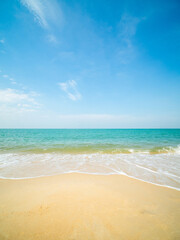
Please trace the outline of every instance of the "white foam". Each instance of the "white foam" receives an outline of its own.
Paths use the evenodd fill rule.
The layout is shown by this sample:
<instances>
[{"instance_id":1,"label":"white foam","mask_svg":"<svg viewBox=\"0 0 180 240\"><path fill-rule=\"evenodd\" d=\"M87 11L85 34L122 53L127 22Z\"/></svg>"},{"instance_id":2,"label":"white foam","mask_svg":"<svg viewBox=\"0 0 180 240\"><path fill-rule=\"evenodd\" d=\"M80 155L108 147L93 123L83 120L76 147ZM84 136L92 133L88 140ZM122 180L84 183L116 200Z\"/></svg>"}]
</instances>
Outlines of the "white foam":
<instances>
[{"instance_id":1,"label":"white foam","mask_svg":"<svg viewBox=\"0 0 180 240\"><path fill-rule=\"evenodd\" d=\"M98 153L90 154L62 154L58 153L28 154L8 153L0 154L0 177L3 178L15 179L24 178L29 178L43 176L55 175L70 172L76 172L92 174L101 174L105 175L114 174L122 174L148 182L159 185L173 188L180 189L180 156L178 150L176 153L152 154L154 155L143 153L121 154L102 154Z\"/></svg>"}]
</instances>

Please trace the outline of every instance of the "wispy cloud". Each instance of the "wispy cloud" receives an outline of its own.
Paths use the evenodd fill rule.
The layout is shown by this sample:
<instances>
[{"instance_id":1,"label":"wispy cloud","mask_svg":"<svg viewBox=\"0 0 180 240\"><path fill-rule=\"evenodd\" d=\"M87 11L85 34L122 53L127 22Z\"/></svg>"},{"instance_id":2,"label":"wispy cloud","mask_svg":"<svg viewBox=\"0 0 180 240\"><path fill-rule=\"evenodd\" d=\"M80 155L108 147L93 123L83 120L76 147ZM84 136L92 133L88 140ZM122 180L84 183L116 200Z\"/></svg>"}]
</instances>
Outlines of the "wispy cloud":
<instances>
[{"instance_id":1,"label":"wispy cloud","mask_svg":"<svg viewBox=\"0 0 180 240\"><path fill-rule=\"evenodd\" d=\"M3 74L2 77L9 80L11 83L12 84L16 84L18 83L14 80L15 79L6 74ZM2 72L1 70L0 72Z\"/></svg>"},{"instance_id":2,"label":"wispy cloud","mask_svg":"<svg viewBox=\"0 0 180 240\"><path fill-rule=\"evenodd\" d=\"M131 47L132 43L132 38L136 33L137 28L138 24L141 20L140 18L130 16L126 14L122 16L119 24L119 37L124 41L127 43L128 47Z\"/></svg>"},{"instance_id":3,"label":"wispy cloud","mask_svg":"<svg viewBox=\"0 0 180 240\"><path fill-rule=\"evenodd\" d=\"M61 90L63 90L71 100L76 101L76 100L80 100L81 98L82 97L77 88L77 84L75 80L68 80L70 81L58 83L59 87L60 85Z\"/></svg>"},{"instance_id":4,"label":"wispy cloud","mask_svg":"<svg viewBox=\"0 0 180 240\"><path fill-rule=\"evenodd\" d=\"M59 42L55 35L51 34L47 36L47 40L51 43L56 44L60 43Z\"/></svg>"},{"instance_id":5,"label":"wispy cloud","mask_svg":"<svg viewBox=\"0 0 180 240\"><path fill-rule=\"evenodd\" d=\"M3 44L5 43L5 40L4 39L0 39L0 43Z\"/></svg>"},{"instance_id":6,"label":"wispy cloud","mask_svg":"<svg viewBox=\"0 0 180 240\"><path fill-rule=\"evenodd\" d=\"M9 80L10 80L12 84L16 84L18 83L14 80L15 79L10 77Z\"/></svg>"},{"instance_id":7,"label":"wispy cloud","mask_svg":"<svg viewBox=\"0 0 180 240\"><path fill-rule=\"evenodd\" d=\"M136 56L137 52L135 47L133 43L133 39L136 34L137 29L138 25L141 21L145 19L145 18L132 17L132 16L126 14L122 15L122 16L118 26L119 28L119 33L118 35L120 40L121 46L118 52L119 58L120 56L121 63L126 64L128 63Z\"/></svg>"},{"instance_id":8,"label":"wispy cloud","mask_svg":"<svg viewBox=\"0 0 180 240\"><path fill-rule=\"evenodd\" d=\"M50 27L50 23L57 23L59 24L62 20L62 12L57 1L55 0L20 0L21 3L26 7L27 7L30 12L34 15L34 19L44 28L47 29Z\"/></svg>"},{"instance_id":9,"label":"wispy cloud","mask_svg":"<svg viewBox=\"0 0 180 240\"><path fill-rule=\"evenodd\" d=\"M40 105L35 99L36 95L38 95L33 92L25 92L15 89L9 88L5 88L7 89L0 89L0 110L1 112L5 110L7 112L13 110L11 109L15 109L18 111L35 111Z\"/></svg>"},{"instance_id":10,"label":"wispy cloud","mask_svg":"<svg viewBox=\"0 0 180 240\"><path fill-rule=\"evenodd\" d=\"M3 78L9 78L9 76L5 74L4 73Z\"/></svg>"}]
</instances>

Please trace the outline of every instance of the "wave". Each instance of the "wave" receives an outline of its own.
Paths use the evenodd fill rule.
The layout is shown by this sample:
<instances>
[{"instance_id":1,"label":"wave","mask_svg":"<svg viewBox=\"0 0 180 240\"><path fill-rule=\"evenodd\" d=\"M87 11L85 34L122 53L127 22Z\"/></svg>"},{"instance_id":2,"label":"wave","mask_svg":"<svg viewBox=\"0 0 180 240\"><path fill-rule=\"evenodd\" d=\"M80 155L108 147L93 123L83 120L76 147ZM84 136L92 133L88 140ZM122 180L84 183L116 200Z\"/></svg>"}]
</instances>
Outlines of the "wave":
<instances>
[{"instance_id":1,"label":"wave","mask_svg":"<svg viewBox=\"0 0 180 240\"><path fill-rule=\"evenodd\" d=\"M2 146L0 150L0 154L3 153L24 153L34 153L38 154L47 153L53 153L72 154L91 154L95 153L106 154L132 154L136 153L149 154L158 154L171 153L180 154L180 145L176 146L177 147L167 146L152 147L146 148L142 148L138 146L130 148L125 147L117 146L113 144L96 144L94 145L76 145L72 146L66 145L62 145L49 147L45 146L41 147L31 146L20 146L12 147L6 148L8 147L2 148Z\"/></svg>"},{"instance_id":2,"label":"wave","mask_svg":"<svg viewBox=\"0 0 180 240\"><path fill-rule=\"evenodd\" d=\"M77 154L67 153L59 153L55 152L51 153L6 153L0 154L0 177L5 178L24 178L46 176L60 174L70 172L75 172L93 174L101 174L105 175L112 174L120 174L125 175L156 184L173 188L180 189L180 154L177 148L176 151L169 151L165 153L155 154L151 154L144 152L137 152L131 151L131 153L115 153L112 154L108 153L92 153L84 154L75 153Z\"/></svg>"}]
</instances>

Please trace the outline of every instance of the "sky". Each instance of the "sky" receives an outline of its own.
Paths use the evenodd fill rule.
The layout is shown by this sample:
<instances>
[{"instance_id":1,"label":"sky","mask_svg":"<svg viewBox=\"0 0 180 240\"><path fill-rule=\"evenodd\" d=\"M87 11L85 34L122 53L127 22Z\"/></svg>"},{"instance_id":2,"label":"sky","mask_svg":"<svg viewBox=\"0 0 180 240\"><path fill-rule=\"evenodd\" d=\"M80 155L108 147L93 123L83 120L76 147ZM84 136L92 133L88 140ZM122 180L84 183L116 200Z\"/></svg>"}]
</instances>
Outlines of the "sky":
<instances>
[{"instance_id":1,"label":"sky","mask_svg":"<svg viewBox=\"0 0 180 240\"><path fill-rule=\"evenodd\" d=\"M153 0L149 1L131 0L122 1L108 0L8 0L0 2L0 128L180 128L180 6L180 0Z\"/></svg>"}]
</instances>

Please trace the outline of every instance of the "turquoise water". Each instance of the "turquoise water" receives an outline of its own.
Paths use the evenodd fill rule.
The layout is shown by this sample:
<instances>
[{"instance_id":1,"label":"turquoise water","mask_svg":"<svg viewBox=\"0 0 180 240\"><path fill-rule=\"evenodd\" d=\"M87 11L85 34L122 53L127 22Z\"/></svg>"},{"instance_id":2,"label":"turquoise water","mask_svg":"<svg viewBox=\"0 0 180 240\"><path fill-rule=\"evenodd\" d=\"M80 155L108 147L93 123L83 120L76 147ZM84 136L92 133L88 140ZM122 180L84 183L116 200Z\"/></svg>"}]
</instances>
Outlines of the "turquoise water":
<instances>
[{"instance_id":1,"label":"turquoise water","mask_svg":"<svg viewBox=\"0 0 180 240\"><path fill-rule=\"evenodd\" d=\"M79 172L95 174L123 174L146 181L170 187L179 188L180 170L180 129L101 129L12 129L0 129L0 177L9 178L18 178L35 177L47 175L51 175L68 172Z\"/></svg>"},{"instance_id":2,"label":"turquoise water","mask_svg":"<svg viewBox=\"0 0 180 240\"><path fill-rule=\"evenodd\" d=\"M98 152L111 153L130 153L133 151L148 151L151 153L156 153L176 150L180 143L180 129L168 129L166 130L162 129L142 130L138 129L134 130L128 129L123 130L117 129L98 129L100 130L92 129L55 129L21 129L17 130L11 129L6 130L1 128L0 133L0 152L27 152L42 153L46 152L79 153L94 153Z\"/></svg>"}]
</instances>

